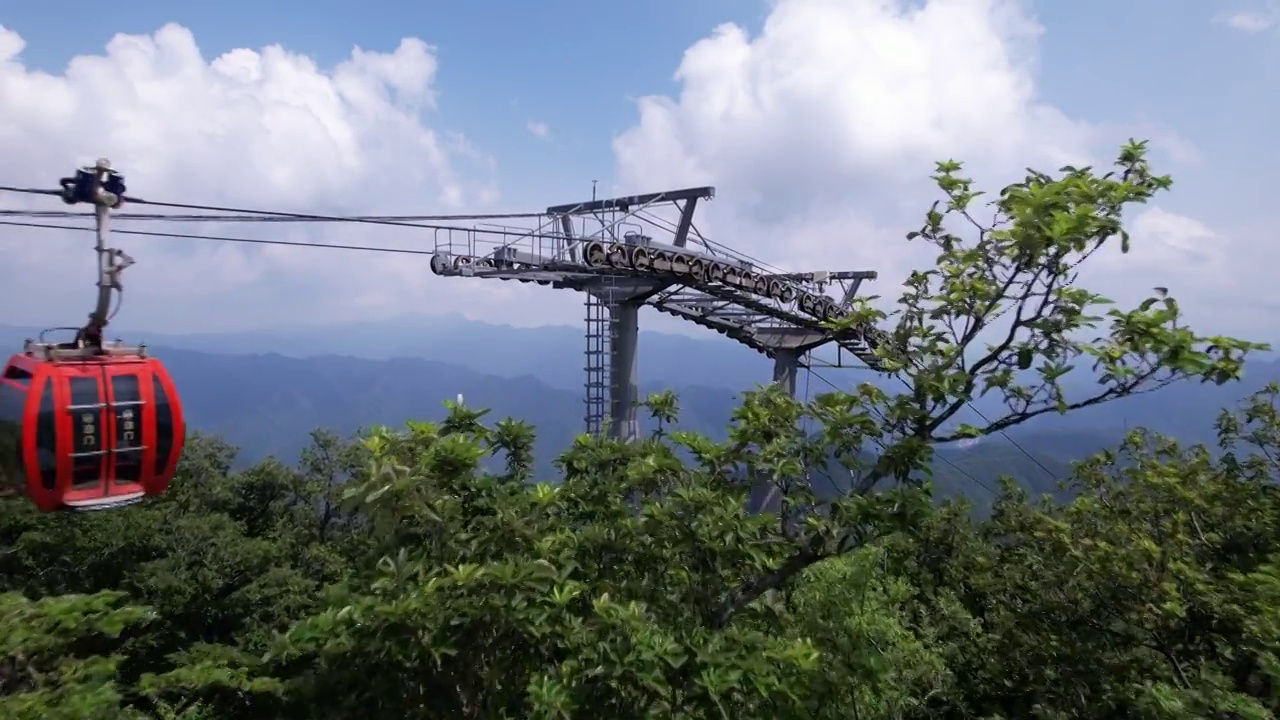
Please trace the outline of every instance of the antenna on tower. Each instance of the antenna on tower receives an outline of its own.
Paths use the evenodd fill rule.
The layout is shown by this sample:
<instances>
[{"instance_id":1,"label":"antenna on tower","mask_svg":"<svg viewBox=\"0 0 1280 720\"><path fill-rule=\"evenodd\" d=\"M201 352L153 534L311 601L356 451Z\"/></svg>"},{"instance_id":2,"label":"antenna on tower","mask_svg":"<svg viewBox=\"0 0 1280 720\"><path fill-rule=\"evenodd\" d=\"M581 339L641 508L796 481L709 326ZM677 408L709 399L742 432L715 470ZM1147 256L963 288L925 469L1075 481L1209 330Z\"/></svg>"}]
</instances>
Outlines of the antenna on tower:
<instances>
[{"instance_id":1,"label":"antenna on tower","mask_svg":"<svg viewBox=\"0 0 1280 720\"><path fill-rule=\"evenodd\" d=\"M592 182L592 200L594 203L597 199L597 185L598 181L594 179L590 182Z\"/></svg>"}]
</instances>

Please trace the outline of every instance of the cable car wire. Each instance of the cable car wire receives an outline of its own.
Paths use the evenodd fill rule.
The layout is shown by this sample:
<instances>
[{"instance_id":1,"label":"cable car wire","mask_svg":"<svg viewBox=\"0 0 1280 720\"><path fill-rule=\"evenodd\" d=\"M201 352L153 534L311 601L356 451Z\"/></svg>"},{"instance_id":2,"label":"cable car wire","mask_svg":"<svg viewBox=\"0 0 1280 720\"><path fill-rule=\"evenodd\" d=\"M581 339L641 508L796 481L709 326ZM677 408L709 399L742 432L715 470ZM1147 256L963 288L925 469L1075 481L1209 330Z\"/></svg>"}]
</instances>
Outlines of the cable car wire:
<instances>
[{"instance_id":1,"label":"cable car wire","mask_svg":"<svg viewBox=\"0 0 1280 720\"><path fill-rule=\"evenodd\" d=\"M433 229L466 229L417 223L394 219L384 219L372 217L324 215L319 214L264 210L223 206L155 201L125 195L124 201L131 204L221 213L278 218L286 218L303 221L348 222ZM504 213L491 215L443 216L439 219L469 220L490 219L536 218L543 217L543 213ZM61 196L61 191L9 186L0 186L0 192L54 196ZM503 233L500 229L491 232Z\"/></svg>"},{"instance_id":2,"label":"cable car wire","mask_svg":"<svg viewBox=\"0 0 1280 720\"><path fill-rule=\"evenodd\" d=\"M246 244L323 248L339 250L361 251L426 256L434 255L436 251L401 248L294 241L164 232L114 229L112 233L163 238L219 241ZM65 230L85 232L94 232L95 228L79 226L47 224L0 220L0 225L52 230ZM1056 475L1003 429L998 432L1018 451L1034 464L1050 478L1057 479ZM971 402L966 402L967 406L985 422L992 422ZM807 371L834 389L840 389L809 367ZM944 458L945 462L964 474L957 466ZM910 388L905 379L899 378L900 382Z\"/></svg>"},{"instance_id":3,"label":"cable car wire","mask_svg":"<svg viewBox=\"0 0 1280 720\"><path fill-rule=\"evenodd\" d=\"M240 208L235 207L154 201L125 195L124 202L159 207L221 213L225 215L182 215L114 213L112 218L123 220L144 219L181 222L349 222L502 236L511 239L503 242L502 246L508 246L522 238L534 238L543 236L541 228L482 228L432 224L423 220L453 221L503 219L539 219L544 221L549 217L544 213L507 213L464 215L415 216L339 216ZM698 237L709 249L717 247L730 257L753 263L763 269L781 273L782 269L703 237L698 232ZM2 210L0 215L22 217L57 218L61 219L80 217L84 214L64 211ZM61 197L62 191L0 185L0 192L8 192ZM675 224L639 209L635 215L656 225L674 229Z\"/></svg>"},{"instance_id":4,"label":"cable car wire","mask_svg":"<svg viewBox=\"0 0 1280 720\"><path fill-rule=\"evenodd\" d=\"M441 231L453 231L476 235L495 235L513 239L508 244L519 238L534 238L543 237L537 228L491 228L436 224L342 218L334 216L316 216L309 218L303 215L293 220L296 222L310 219L319 222L346 222L381 225L389 225ZM30 227L44 227L70 229L83 229L69 226L29 224ZM92 216L70 213L65 219L83 218L88 219ZM129 231L113 229L112 232L139 234L142 231ZM266 217L256 219L261 222L274 222ZM217 216L197 216L217 221ZM10 221L6 223L10 225L21 224ZM189 206L198 209L206 206ZM113 213L112 218L116 219L117 215ZM429 255L434 253L422 251ZM0 191L6 189L0 186Z\"/></svg>"},{"instance_id":5,"label":"cable car wire","mask_svg":"<svg viewBox=\"0 0 1280 720\"><path fill-rule=\"evenodd\" d=\"M1038 459L1034 456L1008 434L1007 430L1003 428L997 431L1006 440L1018 451L1034 464L1050 478L1055 480L1059 479L1057 475L1050 470ZM971 400L966 400L965 405L977 415L981 419L989 425L992 423L989 418L977 408ZM900 376L898 378L901 383L910 390L912 389L910 383Z\"/></svg>"},{"instance_id":6,"label":"cable car wire","mask_svg":"<svg viewBox=\"0 0 1280 720\"><path fill-rule=\"evenodd\" d=\"M1000 433L1011 445L1025 456L1050 478L1055 480L1059 479L1056 474L1050 470L1039 460L1030 453L1020 444L1015 440L1003 429L1000 429ZM988 417L979 410L971 401L966 404L980 418L990 426L991 422Z\"/></svg>"},{"instance_id":7,"label":"cable car wire","mask_svg":"<svg viewBox=\"0 0 1280 720\"><path fill-rule=\"evenodd\" d=\"M299 218L284 216L189 214L116 212L112 214L112 221L206 222L313 222L322 223L339 221L322 218ZM376 222L387 221L410 222L508 219L521 219L541 216L533 213L503 213L499 214L465 215L378 215L344 216L340 222ZM2 209L0 216L29 218L70 219L93 219L93 214L89 212Z\"/></svg>"},{"instance_id":8,"label":"cable car wire","mask_svg":"<svg viewBox=\"0 0 1280 720\"><path fill-rule=\"evenodd\" d=\"M233 207L154 201L125 196L128 203L228 214L212 215L118 214L117 219L155 220L181 222L229 221L234 222L349 222L444 230L455 230L484 234L511 235L511 230L425 224L407 220L463 220L535 218L546 217L541 213L503 213L482 215L394 216L338 216L251 209ZM310 242L120 229L114 229L113 233L149 237L200 240L274 246L324 248L342 250L430 256L436 251L386 247ZM88 215L67 211L0 210L0 216L15 217L74 219ZM35 229L96 232L95 227L0 220L0 225ZM61 197L62 191L0 185L0 192L6 192ZM1002 429L999 433L1047 475L1054 477L1053 473ZM937 456L955 470L990 492L996 492L945 457ZM838 387L811 368L806 368L810 374L838 391ZM985 421L991 422L969 401L968 406ZM531 236L537 233L536 229L524 233ZM650 222L657 222L659 218L650 218Z\"/></svg>"},{"instance_id":9,"label":"cable car wire","mask_svg":"<svg viewBox=\"0 0 1280 720\"><path fill-rule=\"evenodd\" d=\"M336 216L206 205L153 201L126 195L124 199L126 203L227 214L221 215L171 215L151 213L113 213L112 218L122 220L153 220L181 222L345 222L461 232L504 237L503 246L511 245L521 238L538 238L544 235L541 228L488 228L433 224L428 221L449 221L515 219L537 219L545 221L548 217L545 213L506 213L463 215L412 216ZM81 217L86 214L67 211L39 211L11 209L0 211L0 216L67 219ZM730 257L753 263L763 269L781 273L781 269L704 237L697 235L709 248L718 247ZM8 192L61 197L61 191L0 185L0 192ZM674 222L637 210L637 216L660 227L675 229Z\"/></svg>"},{"instance_id":10,"label":"cable car wire","mask_svg":"<svg viewBox=\"0 0 1280 720\"><path fill-rule=\"evenodd\" d=\"M113 234L180 239L204 240L248 244L322 248L331 249L429 256L436 254L434 250L426 250L355 245L318 243L314 242L275 240L224 236L117 229L111 229ZM96 228L70 225L59 225L0 220L0 225L52 230L65 230L85 232L96 232Z\"/></svg>"},{"instance_id":11,"label":"cable car wire","mask_svg":"<svg viewBox=\"0 0 1280 720\"><path fill-rule=\"evenodd\" d=\"M962 476L971 481L994 496L999 497L1001 493L987 483L979 479L942 454L934 452L934 457ZM808 375L815 377L837 392L845 392L839 387L812 368L807 366ZM1039 466L1039 462L1019 446L1019 449ZM879 418L884 421L882 414ZM1045 467L1040 464L1041 469Z\"/></svg>"}]
</instances>

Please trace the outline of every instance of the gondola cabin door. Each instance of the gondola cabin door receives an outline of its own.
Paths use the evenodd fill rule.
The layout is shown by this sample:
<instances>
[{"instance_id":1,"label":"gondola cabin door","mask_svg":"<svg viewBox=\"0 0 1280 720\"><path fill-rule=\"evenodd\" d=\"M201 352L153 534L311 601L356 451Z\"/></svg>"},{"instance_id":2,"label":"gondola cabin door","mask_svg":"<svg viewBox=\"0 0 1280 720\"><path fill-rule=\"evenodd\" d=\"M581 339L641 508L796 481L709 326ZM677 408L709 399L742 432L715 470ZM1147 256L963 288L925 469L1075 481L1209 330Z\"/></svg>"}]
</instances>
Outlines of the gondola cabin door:
<instances>
[{"instance_id":1,"label":"gondola cabin door","mask_svg":"<svg viewBox=\"0 0 1280 720\"><path fill-rule=\"evenodd\" d=\"M71 508L81 508L128 503L140 499L145 493L138 482L142 447L137 441L137 427L142 403L137 391L137 374L115 375L116 380L132 380L133 396L120 405L111 396L106 366L94 364L72 365L61 365L58 380L65 395L60 432L64 452L60 453L59 477L70 477L69 487L62 493L62 504ZM123 446L116 445L124 436L129 436Z\"/></svg>"}]
</instances>

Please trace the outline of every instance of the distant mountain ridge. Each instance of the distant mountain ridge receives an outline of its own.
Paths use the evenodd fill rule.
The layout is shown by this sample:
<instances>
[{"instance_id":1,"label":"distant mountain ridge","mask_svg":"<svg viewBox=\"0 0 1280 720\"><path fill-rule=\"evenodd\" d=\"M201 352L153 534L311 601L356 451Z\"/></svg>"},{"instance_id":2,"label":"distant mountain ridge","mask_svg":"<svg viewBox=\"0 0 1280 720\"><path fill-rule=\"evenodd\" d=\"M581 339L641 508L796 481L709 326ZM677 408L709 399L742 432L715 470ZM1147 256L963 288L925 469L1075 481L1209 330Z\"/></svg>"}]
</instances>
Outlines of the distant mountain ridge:
<instances>
[{"instance_id":1,"label":"distant mountain ridge","mask_svg":"<svg viewBox=\"0 0 1280 720\"><path fill-rule=\"evenodd\" d=\"M553 388L578 391L583 387L584 328L557 324L535 328L519 328L467 320L456 314L317 326L290 326L275 330L180 334L155 332L113 324L110 333L155 346L234 355L273 353L296 358L337 355L377 360L411 357L469 367L481 373L505 377L535 376ZM665 384L679 378L678 384L740 389L771 379L772 361L739 344L709 332L697 337L641 330L639 377L641 383ZM20 348L23 339L35 336L41 328L0 325L0 343Z\"/></svg>"},{"instance_id":2,"label":"distant mountain ridge","mask_svg":"<svg viewBox=\"0 0 1280 720\"><path fill-rule=\"evenodd\" d=\"M171 348L155 347L180 390L189 424L195 429L216 434L241 448L243 460L253 461L271 454L290 462L308 442L309 431L320 426L345 434L374 425L398 426L406 420L438 420L444 417L443 401L462 395L469 406L489 409L494 417L513 417L530 423L538 430L537 456L545 461L541 468L549 472L551 459L568 447L583 426L584 404L580 393L553 388L531 376L508 378L482 374L465 367L420 359L370 360L332 355L301 359L276 354L226 355ZM735 394L717 388L681 387L682 425L723 431L735 402Z\"/></svg>"},{"instance_id":3,"label":"distant mountain ridge","mask_svg":"<svg viewBox=\"0 0 1280 720\"><path fill-rule=\"evenodd\" d=\"M462 395L469 406L489 409L494 417L513 417L531 423L537 430L536 454L539 477L555 478L552 462L582 430L583 403L580 394L551 387L533 377L503 378L448 364L409 358L379 361L336 356L297 359L274 354L236 356L157 348L181 392L191 427L218 435L240 448L242 463L273 455L289 463L308 442L309 431L322 426L343 434L376 424L398 426L406 420L439 420L445 416L442 401ZM960 493L976 483L988 490L994 489L1000 475L1009 474L1037 492L1052 492L1055 483L1069 473L1070 462L1113 443L1117 437L1086 434L1037 436L1022 445L1027 453L997 438L973 447L942 449L935 470L940 493ZM679 428L698 431L717 439L723 438L737 400L736 393L719 388L675 387L681 406Z\"/></svg>"},{"instance_id":4,"label":"distant mountain ridge","mask_svg":"<svg viewBox=\"0 0 1280 720\"><path fill-rule=\"evenodd\" d=\"M550 462L583 427L582 338L581 330L567 327L515 329L447 317L324 328L292 328L277 334L259 332L187 335L118 331L127 338L148 341L169 368L182 393L191 427L220 435L241 448L244 462L272 455L291 462L316 426L346 433L374 424L397 425L407 419L437 419L443 416L441 401L462 394L469 405L490 408L495 416L513 416L537 426L540 472L551 473ZM940 486L951 487L973 474L992 486L1003 471L1047 492L1053 478L1066 475L1070 462L1114 443L1128 427L1145 426L1192 442L1212 440L1212 422L1218 411L1280 376L1280 362L1251 362L1243 382L1223 387L1185 383L1161 391L1059 416L1051 414L964 447L943 448L936 468ZM769 360L721 337L705 339L644 332L639 367L642 393L671 388L681 396L682 426L721 438L740 391L770 378ZM868 372L825 370L822 379L845 386L877 378ZM0 326L0 341L16 350L36 329ZM801 394L829 390L825 382L801 378ZM999 410L980 400L977 406L990 417ZM1027 451L1017 450L1009 436Z\"/></svg>"},{"instance_id":5,"label":"distant mountain ridge","mask_svg":"<svg viewBox=\"0 0 1280 720\"><path fill-rule=\"evenodd\" d=\"M553 388L583 394L583 328L565 325L519 328L467 320L456 314L318 326L290 326L278 330L188 334L167 334L113 326L114 333L155 346L234 355L273 353L296 358L332 355L378 360L416 358L466 367L478 373L503 378L533 377ZM1144 426L1183 437L1203 439L1211 423L1206 418L1269 382L1280 380L1280 360L1258 359L1247 364L1245 381L1222 387L1183 383L1162 391L1082 410L1064 417L1045 415L1010 433L1089 432L1103 428L1109 433L1123 432L1126 427ZM638 366L638 381L645 387L703 387L737 391L771 380L772 361L739 344L708 332L697 337L642 330ZM892 392L894 384L866 370L821 369L814 377L801 376L800 394L816 394L829 389L828 383L845 386L867 381L888 383L884 387ZM38 328L0 326L0 343L17 349L24 338L37 334ZM974 405L986 415L999 411L990 397L977 400ZM975 423L977 416L966 411L964 420Z\"/></svg>"}]
</instances>

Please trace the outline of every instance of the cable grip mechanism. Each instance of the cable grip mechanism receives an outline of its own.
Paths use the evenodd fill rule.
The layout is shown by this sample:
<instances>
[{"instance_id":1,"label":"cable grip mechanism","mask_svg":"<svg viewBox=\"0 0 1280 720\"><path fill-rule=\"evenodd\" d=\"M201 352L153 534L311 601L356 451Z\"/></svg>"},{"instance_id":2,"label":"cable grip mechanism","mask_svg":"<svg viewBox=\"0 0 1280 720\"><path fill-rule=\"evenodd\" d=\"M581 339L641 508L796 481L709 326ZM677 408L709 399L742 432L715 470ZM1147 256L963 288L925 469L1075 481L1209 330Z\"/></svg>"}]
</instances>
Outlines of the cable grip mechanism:
<instances>
[{"instance_id":1,"label":"cable grip mechanism","mask_svg":"<svg viewBox=\"0 0 1280 720\"><path fill-rule=\"evenodd\" d=\"M124 204L126 187L123 175L111 168L109 161L103 157L92 166L79 168L74 176L60 179L62 200L67 204L91 204L95 207L96 231L95 251L98 258L97 302L86 323L77 333L76 344L86 349L101 350L104 329L113 315L111 311L111 297L113 292L123 293L121 275L124 269L134 264L133 258L121 250L107 247L110 213Z\"/></svg>"}]
</instances>

